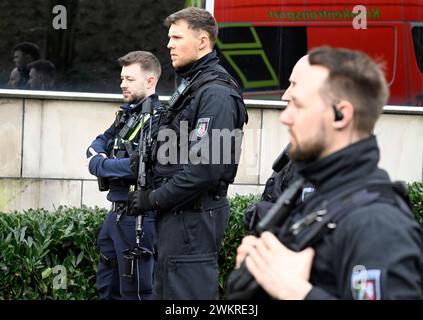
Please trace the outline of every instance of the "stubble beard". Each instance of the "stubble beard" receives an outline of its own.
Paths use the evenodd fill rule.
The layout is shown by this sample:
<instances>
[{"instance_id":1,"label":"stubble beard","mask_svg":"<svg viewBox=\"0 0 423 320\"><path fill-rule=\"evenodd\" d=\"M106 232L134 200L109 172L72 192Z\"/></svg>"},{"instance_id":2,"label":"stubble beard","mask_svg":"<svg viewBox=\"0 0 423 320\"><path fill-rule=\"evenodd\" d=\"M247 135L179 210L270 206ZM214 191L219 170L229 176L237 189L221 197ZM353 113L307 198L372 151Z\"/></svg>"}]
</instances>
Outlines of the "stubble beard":
<instances>
[{"instance_id":1,"label":"stubble beard","mask_svg":"<svg viewBox=\"0 0 423 320\"><path fill-rule=\"evenodd\" d=\"M307 141L304 141L300 144L299 140L298 140L296 135L291 132L291 136L294 141L290 145L288 153L289 158L294 162L311 162L316 160L320 157L323 152L325 148L325 134L326 130L323 124L321 124L320 129L318 133L314 138Z\"/></svg>"},{"instance_id":2,"label":"stubble beard","mask_svg":"<svg viewBox=\"0 0 423 320\"><path fill-rule=\"evenodd\" d=\"M130 94L132 95L125 97L124 95L123 99L125 103L133 103L138 102L144 99L145 98L145 94L143 95L136 95Z\"/></svg>"}]
</instances>

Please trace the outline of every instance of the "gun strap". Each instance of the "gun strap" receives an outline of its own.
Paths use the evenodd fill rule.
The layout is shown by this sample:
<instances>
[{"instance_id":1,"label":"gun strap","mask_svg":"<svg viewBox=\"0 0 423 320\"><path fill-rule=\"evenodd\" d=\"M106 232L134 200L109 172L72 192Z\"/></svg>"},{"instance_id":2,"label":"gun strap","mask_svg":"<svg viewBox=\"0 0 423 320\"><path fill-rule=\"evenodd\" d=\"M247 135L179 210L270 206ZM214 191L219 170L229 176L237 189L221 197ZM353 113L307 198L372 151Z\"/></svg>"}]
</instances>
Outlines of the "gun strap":
<instances>
[{"instance_id":1,"label":"gun strap","mask_svg":"<svg viewBox=\"0 0 423 320\"><path fill-rule=\"evenodd\" d=\"M123 129L118 133L119 138L118 145L123 144L125 148L125 149L129 156L134 152L132 144L132 142L140 131L144 126L150 118L150 114L146 114L143 118L142 114L138 114L136 121L136 125L133 130L129 130L129 135L127 138L121 135ZM129 121L130 117L127 121Z\"/></svg>"},{"instance_id":2,"label":"gun strap","mask_svg":"<svg viewBox=\"0 0 423 320\"><path fill-rule=\"evenodd\" d=\"M170 106L165 119L165 123L169 123L180 110L186 105L188 101L192 99L194 93L198 91L198 89L204 85L214 83L218 83L225 86L234 89L242 98L242 92L239 85L237 83L229 74L222 72L214 71L203 73L200 71L196 73L188 83L182 93L178 95L176 91L172 96Z\"/></svg>"},{"instance_id":3,"label":"gun strap","mask_svg":"<svg viewBox=\"0 0 423 320\"><path fill-rule=\"evenodd\" d=\"M144 118L142 124L141 121L141 117L139 118L137 122L138 122L135 128L129 136L127 140L132 141L136 136L139 131L149 119L150 118L150 114L147 114Z\"/></svg>"},{"instance_id":4,"label":"gun strap","mask_svg":"<svg viewBox=\"0 0 423 320\"><path fill-rule=\"evenodd\" d=\"M273 163L272 166L273 171L278 172L279 172L287 165L290 160L288 155L289 147L290 145L288 144L282 152Z\"/></svg>"},{"instance_id":5,"label":"gun strap","mask_svg":"<svg viewBox=\"0 0 423 320\"><path fill-rule=\"evenodd\" d=\"M278 236L285 243L293 250L300 251L309 246L313 246L321 240L325 234L334 230L342 219L343 219L356 209L369 205L376 202L387 203L399 208L403 213L410 214L410 209L409 204L405 201L395 187L395 183L389 182L378 182L372 181L362 185L354 185L347 188L340 194L326 197L330 201L323 201L317 210L315 210L304 217L290 224L288 229L281 230Z\"/></svg>"},{"instance_id":6,"label":"gun strap","mask_svg":"<svg viewBox=\"0 0 423 320\"><path fill-rule=\"evenodd\" d=\"M112 205L112 211L114 211L116 215L116 227L120 237L123 242L130 248L132 247L131 243L128 241L120 225L120 218L125 214L128 209L127 204L123 202L113 202Z\"/></svg>"},{"instance_id":7,"label":"gun strap","mask_svg":"<svg viewBox=\"0 0 423 320\"><path fill-rule=\"evenodd\" d=\"M280 240L291 249L295 251L301 251L307 247L315 245L327 233L335 229L337 224L355 209L377 202L389 203L398 207L403 213L412 217L410 206L401 189L396 182L377 182L373 181L363 185L350 185L337 195L332 194L333 199L329 193L325 198L332 199L327 202L324 202L320 209L314 211L303 218L298 220L292 224L288 224L288 237L286 234L287 229L283 227L277 235ZM227 283L227 299L237 299L235 300L256 298L262 296L268 296L258 284L248 271L243 263L240 268L235 270L229 275Z\"/></svg>"}]
</instances>

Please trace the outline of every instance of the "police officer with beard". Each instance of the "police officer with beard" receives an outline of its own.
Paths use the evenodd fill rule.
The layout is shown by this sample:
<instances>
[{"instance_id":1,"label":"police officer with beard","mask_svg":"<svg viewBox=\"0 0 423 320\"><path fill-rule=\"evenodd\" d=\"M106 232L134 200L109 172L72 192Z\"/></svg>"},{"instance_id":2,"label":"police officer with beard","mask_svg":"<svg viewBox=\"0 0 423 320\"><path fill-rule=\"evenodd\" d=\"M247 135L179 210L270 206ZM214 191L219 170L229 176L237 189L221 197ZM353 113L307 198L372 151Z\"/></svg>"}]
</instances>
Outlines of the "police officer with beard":
<instances>
[{"instance_id":1,"label":"police officer with beard","mask_svg":"<svg viewBox=\"0 0 423 320\"><path fill-rule=\"evenodd\" d=\"M422 298L423 268L423 244L422 231L407 203L406 192L397 184L391 182L386 172L378 168L379 150L373 131L375 123L390 95L382 70L365 54L352 50L323 47L313 49L307 57L301 59L295 67L297 77L295 85L285 97L289 104L279 119L289 128L291 145L289 155L296 165L299 174L315 186L315 192L301 205L293 210L276 233L263 232L260 237L249 236L244 238L237 252L237 268L245 259L245 266L261 287L270 296L277 299L350 299L365 300L388 299L418 299Z\"/></svg>"},{"instance_id":2,"label":"police officer with beard","mask_svg":"<svg viewBox=\"0 0 423 320\"><path fill-rule=\"evenodd\" d=\"M157 183L149 190L136 192L132 199L132 208L141 212L153 208L158 210L156 218L157 259L154 272L154 293L158 299L218 299L218 256L229 215L229 207L226 195L229 184L233 182L236 174L239 157L243 126L247 119L247 114L238 85L220 64L213 47L216 40L218 28L214 17L206 10L190 7L172 14L164 22L169 28L169 39L168 46L173 66L182 81L180 86L170 100L170 107L161 123L158 136L157 159L153 169Z\"/></svg>"},{"instance_id":3,"label":"police officer with beard","mask_svg":"<svg viewBox=\"0 0 423 320\"><path fill-rule=\"evenodd\" d=\"M104 133L97 136L88 149L87 154L87 161L90 173L98 177L102 191L109 189L107 199L112 202L112 208L105 220L98 235L97 241L100 257L96 282L96 287L101 299L120 299L137 300L152 299L153 244L154 234L154 214L150 212L145 213L143 228L144 233L140 244L147 253L136 259L134 277L129 277L125 274L124 253L136 245L135 217L127 215L127 204L129 187L136 184L136 177L131 170L129 157L137 147L138 138L141 130L148 131L149 122L145 121L143 125L140 115L143 102L149 98L156 112L152 122L153 130L159 119L163 109L155 92L156 86L161 73L160 61L151 53L144 51L132 51L117 60L122 67L121 76L121 87L125 103L117 113L116 120Z\"/></svg>"}]
</instances>

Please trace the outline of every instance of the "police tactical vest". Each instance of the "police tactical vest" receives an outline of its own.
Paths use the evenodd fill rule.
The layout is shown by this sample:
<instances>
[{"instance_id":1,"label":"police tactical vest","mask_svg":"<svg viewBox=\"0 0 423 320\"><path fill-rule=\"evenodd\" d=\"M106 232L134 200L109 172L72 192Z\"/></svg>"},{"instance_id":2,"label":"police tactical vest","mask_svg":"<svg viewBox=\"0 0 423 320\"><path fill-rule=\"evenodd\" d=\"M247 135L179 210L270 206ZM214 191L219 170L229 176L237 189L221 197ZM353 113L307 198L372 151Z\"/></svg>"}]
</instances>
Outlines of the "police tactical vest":
<instances>
[{"instance_id":1,"label":"police tactical vest","mask_svg":"<svg viewBox=\"0 0 423 320\"><path fill-rule=\"evenodd\" d=\"M114 125L118 133L114 139L109 140L108 145L109 157L115 158L119 158L130 157L134 151L134 149L137 145L136 139L139 135L140 131L143 126L149 119L150 115L142 115L141 112L137 112L135 111L131 113L130 110L119 110L116 114Z\"/></svg>"},{"instance_id":2,"label":"police tactical vest","mask_svg":"<svg viewBox=\"0 0 423 320\"><path fill-rule=\"evenodd\" d=\"M365 184L356 185L356 183L345 187L342 192L334 192L323 195L324 197L317 195L311 197L308 201L279 219L273 219L279 223L268 230L273 232L283 244L293 251L301 251L308 247L315 247L324 236L335 230L338 224L349 214L359 208L368 206L374 203L387 203L397 208L404 214L412 218L411 206L405 186L399 182L382 182L372 181ZM257 284L244 265L244 268L237 269L232 272L228 278L227 291L228 299L268 299L269 297L265 291ZM296 213L305 212L306 214L297 219ZM286 192L290 192L295 183ZM301 193L294 190L298 196ZM310 213L309 208L313 209Z\"/></svg>"},{"instance_id":3,"label":"police tactical vest","mask_svg":"<svg viewBox=\"0 0 423 320\"><path fill-rule=\"evenodd\" d=\"M294 211L290 218L279 231L278 236L288 247L295 251L300 251L306 248L315 246L326 234L335 230L337 226L344 218L357 209L368 206L374 203L385 203L397 208L403 213L413 218L411 206L405 185L400 182L386 182L370 181L363 185L355 185L345 186L341 192L337 191L327 194L323 198L318 195L314 199L313 196ZM307 214L298 219L296 219L295 212L307 212ZM309 208L313 208L311 213Z\"/></svg>"},{"instance_id":4,"label":"police tactical vest","mask_svg":"<svg viewBox=\"0 0 423 320\"><path fill-rule=\"evenodd\" d=\"M203 73L200 69L192 78L188 83L181 84L169 100L169 108L163 122L164 125L170 125L179 115L190 102L201 87L208 86L215 84L219 84L232 89L236 91L240 99L242 99L242 92L239 85L237 83L229 74L217 71L205 72ZM189 131L193 129L193 122L197 115L198 110L191 110L190 114L186 114L187 118L192 121L189 124ZM240 123L238 127L243 126ZM240 119L239 114L237 119ZM179 87L183 86L183 88Z\"/></svg>"},{"instance_id":5,"label":"police tactical vest","mask_svg":"<svg viewBox=\"0 0 423 320\"><path fill-rule=\"evenodd\" d=\"M179 159L179 152L183 146L180 143L181 122L187 122L188 134L194 129L195 123L198 113L199 106L197 104L193 109L190 103L200 89L215 84L219 84L232 89L236 92L238 98L242 101L242 95L240 87L232 77L227 73L216 71L212 71L204 72L200 70L189 81L181 84L169 100L170 105L165 114L160 120L159 126L159 130L168 129L176 133L177 138L174 142L178 146L174 146L173 150L178 150L177 159ZM174 175L178 171L182 169L182 164L171 164L161 165L157 158L157 153L161 144L157 140L157 135L153 137L153 149L152 151L153 159L156 163L157 172L160 177L166 177ZM237 127L242 128L244 122L248 121L248 116L244 104L242 111L238 106L238 122ZM245 116L241 116L240 112L244 112Z\"/></svg>"}]
</instances>

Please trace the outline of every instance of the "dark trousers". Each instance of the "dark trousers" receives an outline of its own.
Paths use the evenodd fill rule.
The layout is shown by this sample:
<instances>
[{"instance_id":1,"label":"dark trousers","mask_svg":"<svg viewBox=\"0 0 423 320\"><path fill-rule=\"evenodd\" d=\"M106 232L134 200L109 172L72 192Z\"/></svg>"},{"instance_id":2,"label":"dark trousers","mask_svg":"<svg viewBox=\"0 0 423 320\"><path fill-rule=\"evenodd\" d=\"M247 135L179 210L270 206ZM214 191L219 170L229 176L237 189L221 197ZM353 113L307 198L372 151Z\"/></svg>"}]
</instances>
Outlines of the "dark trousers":
<instances>
[{"instance_id":1,"label":"dark trousers","mask_svg":"<svg viewBox=\"0 0 423 320\"><path fill-rule=\"evenodd\" d=\"M125 269L123 252L131 246L135 246L136 242L136 235L135 226L136 218L123 215L120 218L119 225L122 231L123 238L118 229L116 221L117 214L111 210L104 221L97 238L97 244L102 255L109 259L110 263L105 263L104 259L100 259L98 265L98 269L96 281L96 287L101 299L144 300L152 299L152 275L154 260L152 255L143 255L135 261L134 278L130 279L122 276ZM144 217L144 235L141 241L141 246L153 251L154 231L154 220L151 215Z\"/></svg>"},{"instance_id":2,"label":"dark trousers","mask_svg":"<svg viewBox=\"0 0 423 320\"><path fill-rule=\"evenodd\" d=\"M205 299L210 300L219 298L219 287L218 256L229 216L229 208L226 198L222 206L217 208L204 210L182 210L166 213L159 213L156 222L156 241L158 257L154 269L154 286L153 291L156 299L184 299L188 300Z\"/></svg>"}]
</instances>

